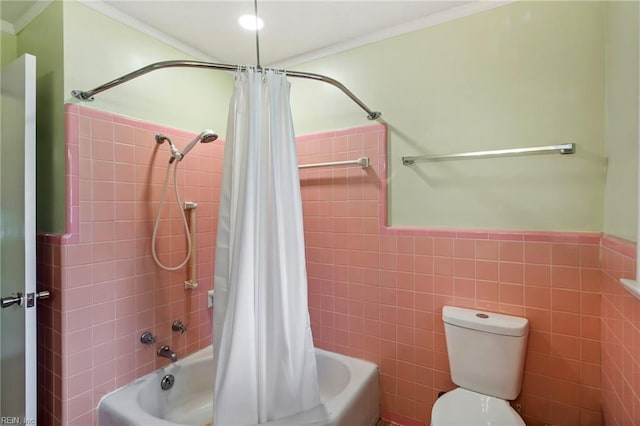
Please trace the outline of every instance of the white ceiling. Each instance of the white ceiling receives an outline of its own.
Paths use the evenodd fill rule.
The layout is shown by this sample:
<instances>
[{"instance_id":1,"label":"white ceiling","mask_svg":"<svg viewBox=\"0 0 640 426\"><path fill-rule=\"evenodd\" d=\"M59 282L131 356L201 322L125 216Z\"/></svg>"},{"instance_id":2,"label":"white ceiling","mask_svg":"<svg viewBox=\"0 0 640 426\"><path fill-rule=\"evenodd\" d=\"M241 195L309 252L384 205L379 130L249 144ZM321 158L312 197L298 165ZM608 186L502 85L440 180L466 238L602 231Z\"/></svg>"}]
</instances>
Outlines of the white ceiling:
<instances>
[{"instance_id":1,"label":"white ceiling","mask_svg":"<svg viewBox=\"0 0 640 426\"><path fill-rule=\"evenodd\" d=\"M364 44L445 21L457 16L462 16L502 4L497 2L452 0L438 1L433 0L411 1L361 1L258 0L258 13L266 23L260 34L261 65L288 66ZM244 0L223 1L211 0L78 0L88 6L161 39L201 59L234 64L256 64L255 34L239 27L237 19L240 15L253 12L253 2ZM0 16L3 22L3 30L18 32L52 0L1 0Z\"/></svg>"}]
</instances>

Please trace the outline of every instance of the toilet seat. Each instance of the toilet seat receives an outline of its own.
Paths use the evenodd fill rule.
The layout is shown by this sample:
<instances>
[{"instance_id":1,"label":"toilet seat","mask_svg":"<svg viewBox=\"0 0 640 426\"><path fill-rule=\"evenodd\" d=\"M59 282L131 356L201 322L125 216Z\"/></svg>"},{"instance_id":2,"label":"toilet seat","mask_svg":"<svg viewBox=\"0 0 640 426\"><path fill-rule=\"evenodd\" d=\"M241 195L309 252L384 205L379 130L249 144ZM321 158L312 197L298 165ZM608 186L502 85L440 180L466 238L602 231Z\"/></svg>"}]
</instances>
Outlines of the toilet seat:
<instances>
[{"instance_id":1,"label":"toilet seat","mask_svg":"<svg viewBox=\"0 0 640 426\"><path fill-rule=\"evenodd\" d=\"M515 410L504 400L464 389L458 388L443 395L437 399L433 407L431 417L431 426L493 426L497 425L504 426L525 426L524 422Z\"/></svg>"}]
</instances>

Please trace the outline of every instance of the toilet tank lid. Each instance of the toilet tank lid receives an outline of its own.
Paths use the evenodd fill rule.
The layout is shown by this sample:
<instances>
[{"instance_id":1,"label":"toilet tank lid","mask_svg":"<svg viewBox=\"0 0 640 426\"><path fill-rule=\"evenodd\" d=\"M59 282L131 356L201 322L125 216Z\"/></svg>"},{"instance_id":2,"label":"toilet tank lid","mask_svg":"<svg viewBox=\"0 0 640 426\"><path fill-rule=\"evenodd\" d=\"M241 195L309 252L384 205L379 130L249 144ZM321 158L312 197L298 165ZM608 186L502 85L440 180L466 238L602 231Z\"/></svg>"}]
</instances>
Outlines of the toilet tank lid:
<instances>
[{"instance_id":1,"label":"toilet tank lid","mask_svg":"<svg viewBox=\"0 0 640 426\"><path fill-rule=\"evenodd\" d=\"M510 336L523 336L528 334L528 320L525 318L471 309L448 306L444 306L442 311L443 321L448 324L454 325L470 329L491 333Z\"/></svg>"}]
</instances>

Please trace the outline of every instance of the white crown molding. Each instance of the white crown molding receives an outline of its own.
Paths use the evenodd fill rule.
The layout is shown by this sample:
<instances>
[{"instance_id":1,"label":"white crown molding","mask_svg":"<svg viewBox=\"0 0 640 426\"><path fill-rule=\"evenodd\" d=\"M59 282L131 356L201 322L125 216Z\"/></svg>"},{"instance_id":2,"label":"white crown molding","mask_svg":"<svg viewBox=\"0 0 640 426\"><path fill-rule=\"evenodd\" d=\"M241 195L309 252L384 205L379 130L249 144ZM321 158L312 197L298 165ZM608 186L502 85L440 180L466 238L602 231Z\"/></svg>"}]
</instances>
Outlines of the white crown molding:
<instances>
[{"instance_id":1,"label":"white crown molding","mask_svg":"<svg viewBox=\"0 0 640 426\"><path fill-rule=\"evenodd\" d=\"M19 18L14 22L13 27L14 25L15 35L21 31L39 15L54 1L52 0L39 0L28 10Z\"/></svg>"},{"instance_id":2,"label":"white crown molding","mask_svg":"<svg viewBox=\"0 0 640 426\"><path fill-rule=\"evenodd\" d=\"M301 55L289 58L269 66L275 68L288 68L327 56L335 54L365 45L441 24L483 12L513 3L518 0L505 0L503 1L475 1L415 20L407 22L379 31L360 37L336 44Z\"/></svg>"},{"instance_id":3,"label":"white crown molding","mask_svg":"<svg viewBox=\"0 0 640 426\"><path fill-rule=\"evenodd\" d=\"M205 53L188 45L153 27L146 24L139 20L128 15L105 3L101 0L75 0L78 2L102 14L134 29L185 53L190 55L200 60L214 62L219 62Z\"/></svg>"},{"instance_id":4,"label":"white crown molding","mask_svg":"<svg viewBox=\"0 0 640 426\"><path fill-rule=\"evenodd\" d=\"M14 25L6 21L2 20L0 20L0 31L10 34L14 35L16 34L15 30Z\"/></svg>"}]
</instances>

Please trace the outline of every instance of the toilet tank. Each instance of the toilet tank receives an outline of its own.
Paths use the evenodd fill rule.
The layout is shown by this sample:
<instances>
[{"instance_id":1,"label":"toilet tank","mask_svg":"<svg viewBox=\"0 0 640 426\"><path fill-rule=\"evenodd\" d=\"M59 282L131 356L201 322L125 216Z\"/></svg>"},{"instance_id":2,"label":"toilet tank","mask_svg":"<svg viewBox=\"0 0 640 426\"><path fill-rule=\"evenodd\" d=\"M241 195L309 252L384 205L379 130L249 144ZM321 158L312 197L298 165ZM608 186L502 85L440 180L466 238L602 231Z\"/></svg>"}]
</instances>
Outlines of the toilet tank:
<instances>
[{"instance_id":1,"label":"toilet tank","mask_svg":"<svg viewBox=\"0 0 640 426\"><path fill-rule=\"evenodd\" d=\"M452 381L459 387L503 399L512 400L517 397L521 389L528 333L528 320L524 318L464 308L445 306L443 310L443 319Z\"/></svg>"}]
</instances>

